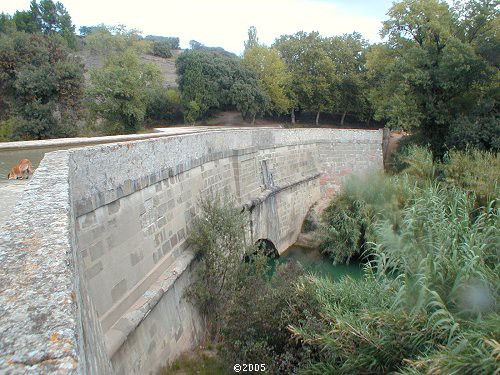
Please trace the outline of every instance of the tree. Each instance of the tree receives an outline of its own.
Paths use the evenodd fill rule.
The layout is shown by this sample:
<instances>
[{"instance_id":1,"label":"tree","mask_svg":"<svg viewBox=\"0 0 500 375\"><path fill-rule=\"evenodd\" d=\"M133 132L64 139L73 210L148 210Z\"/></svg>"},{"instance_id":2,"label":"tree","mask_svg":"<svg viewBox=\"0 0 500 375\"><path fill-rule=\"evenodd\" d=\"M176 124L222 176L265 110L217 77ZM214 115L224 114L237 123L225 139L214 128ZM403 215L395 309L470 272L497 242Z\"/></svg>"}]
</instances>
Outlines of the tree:
<instances>
[{"instance_id":1,"label":"tree","mask_svg":"<svg viewBox=\"0 0 500 375\"><path fill-rule=\"evenodd\" d=\"M10 15L6 14L2 12L0 15L0 33L9 33L15 31L16 31L16 24L15 22Z\"/></svg>"},{"instance_id":2,"label":"tree","mask_svg":"<svg viewBox=\"0 0 500 375\"><path fill-rule=\"evenodd\" d=\"M248 40L245 42L244 43L245 51L254 47L259 46L259 43L257 35L257 31L255 27L256 26L250 26L250 28L248 30Z\"/></svg>"},{"instance_id":3,"label":"tree","mask_svg":"<svg viewBox=\"0 0 500 375\"><path fill-rule=\"evenodd\" d=\"M87 93L93 100L90 105L92 110L106 121L106 126L114 132L133 133L140 129L144 120L148 103L147 98L148 90L157 85L161 84L162 78L161 73L157 67L151 64L141 63L137 55L133 51L129 50L123 53L111 55L106 61L103 67L91 71L91 82Z\"/></svg>"},{"instance_id":4,"label":"tree","mask_svg":"<svg viewBox=\"0 0 500 375\"><path fill-rule=\"evenodd\" d=\"M370 117L370 110L366 95L365 52L368 46L368 42L362 38L361 34L355 33L332 37L327 39L327 53L334 63L335 67L335 72L338 79L334 87L333 104L332 110L342 114L341 121L341 125L344 125L344 121L347 113L350 112L356 114L358 118L366 116Z\"/></svg>"},{"instance_id":5,"label":"tree","mask_svg":"<svg viewBox=\"0 0 500 375\"><path fill-rule=\"evenodd\" d=\"M184 110L184 118L185 122L190 123L194 126L196 122L196 120L200 117L201 111L200 105L194 100L191 100L186 106Z\"/></svg>"},{"instance_id":6,"label":"tree","mask_svg":"<svg viewBox=\"0 0 500 375\"><path fill-rule=\"evenodd\" d=\"M192 50L200 49L204 47L205 46L201 43L195 40L190 40L189 45Z\"/></svg>"},{"instance_id":7,"label":"tree","mask_svg":"<svg viewBox=\"0 0 500 375\"><path fill-rule=\"evenodd\" d=\"M158 85L148 90L147 101L146 120L149 122L160 122L173 123L182 121L182 107L181 96L179 90L172 88L167 89Z\"/></svg>"},{"instance_id":8,"label":"tree","mask_svg":"<svg viewBox=\"0 0 500 375\"><path fill-rule=\"evenodd\" d=\"M30 4L30 9L33 16L41 31L46 34L51 33L58 33L67 41L69 48L76 48L76 43L75 28L72 22L69 14L61 2L54 3L52 0L40 0L38 4L37 0L32 0Z\"/></svg>"},{"instance_id":9,"label":"tree","mask_svg":"<svg viewBox=\"0 0 500 375\"><path fill-rule=\"evenodd\" d=\"M15 137L21 139L39 139L75 135L77 131L75 125L81 106L83 91L83 65L80 59L69 53L62 38L58 35L27 34L23 32L15 32L8 34L0 34L0 100L3 104L0 108L0 118L13 118L16 125L13 131Z\"/></svg>"},{"instance_id":10,"label":"tree","mask_svg":"<svg viewBox=\"0 0 500 375\"><path fill-rule=\"evenodd\" d=\"M187 109L188 104L192 102L196 102L198 107L197 115L206 116L210 108L215 108L219 107L219 101L218 97L220 93L217 89L215 81L209 79L205 71L208 69L210 61L208 61L207 56L201 52L191 52L185 51L179 57L176 62L176 69L178 77L178 82L182 97Z\"/></svg>"},{"instance_id":11,"label":"tree","mask_svg":"<svg viewBox=\"0 0 500 375\"><path fill-rule=\"evenodd\" d=\"M161 41L154 41L152 47L152 55L164 58L168 58L172 57L171 47L169 42Z\"/></svg>"},{"instance_id":12,"label":"tree","mask_svg":"<svg viewBox=\"0 0 500 375\"><path fill-rule=\"evenodd\" d=\"M476 53L474 46L458 37L468 34L460 31L460 24L446 3L435 0L405 0L393 5L388 14L390 18L384 24L383 34L389 38L387 43L374 49L369 55L367 64L372 70L371 75L380 75L380 85L373 88L370 96L375 109L375 118L385 119L390 127L399 127L419 133L432 147L438 154L444 152L443 143L446 138L450 125L456 118L473 113L490 113L496 107L492 85L498 87L498 70L490 66L485 59ZM386 64L375 61L381 57Z\"/></svg>"},{"instance_id":13,"label":"tree","mask_svg":"<svg viewBox=\"0 0 500 375\"><path fill-rule=\"evenodd\" d=\"M243 116L252 118L266 110L262 107L266 102L263 95L260 91L255 75L242 65L240 59L226 55L223 51L206 47L198 49L185 51L177 58L176 65L179 87L181 91L184 105L186 109L190 102L195 102L199 108L199 116L203 118L209 116L212 111L219 110L226 110L235 107L241 111ZM235 86L243 92L237 93ZM246 99L254 102L243 103Z\"/></svg>"},{"instance_id":14,"label":"tree","mask_svg":"<svg viewBox=\"0 0 500 375\"><path fill-rule=\"evenodd\" d=\"M298 105L302 108L316 112L316 124L319 124L319 117L321 112L332 107L332 101L334 85L337 80L334 63L328 55L325 40L316 32L309 33L299 32L293 35L285 35L276 40L274 45L287 65L291 75L291 92L288 98L296 98Z\"/></svg>"},{"instance_id":15,"label":"tree","mask_svg":"<svg viewBox=\"0 0 500 375\"><path fill-rule=\"evenodd\" d=\"M236 81L231 88L230 94L232 98L232 103L236 106L237 110L241 113L244 120L248 120L251 119L251 124L254 125L256 116L263 114L268 106L268 102L267 98L259 89L257 85L243 81Z\"/></svg>"},{"instance_id":16,"label":"tree","mask_svg":"<svg viewBox=\"0 0 500 375\"><path fill-rule=\"evenodd\" d=\"M162 42L168 43L171 49L180 49L180 41L178 37L168 37L152 35L148 35L144 38L147 40Z\"/></svg>"},{"instance_id":17,"label":"tree","mask_svg":"<svg viewBox=\"0 0 500 375\"><path fill-rule=\"evenodd\" d=\"M267 111L271 113L281 114L287 112L292 106L291 102L286 92L291 77L283 60L281 59L277 50L273 48L269 48L259 45L254 45L245 50L243 58L243 65L254 73L257 77L259 88L267 97L269 102L267 106Z\"/></svg>"},{"instance_id":18,"label":"tree","mask_svg":"<svg viewBox=\"0 0 500 375\"><path fill-rule=\"evenodd\" d=\"M12 18L18 31L23 31L29 33L33 33L40 32L40 26L37 21L35 15L30 11L16 11L14 14L13 18Z\"/></svg>"},{"instance_id":19,"label":"tree","mask_svg":"<svg viewBox=\"0 0 500 375\"><path fill-rule=\"evenodd\" d=\"M150 49L149 42L142 39L138 30L132 29L127 29L125 25L111 26L107 26L101 23L100 25L88 27L82 31L86 33L85 43L92 53L107 56L123 53L127 51L137 54L145 52Z\"/></svg>"}]
</instances>

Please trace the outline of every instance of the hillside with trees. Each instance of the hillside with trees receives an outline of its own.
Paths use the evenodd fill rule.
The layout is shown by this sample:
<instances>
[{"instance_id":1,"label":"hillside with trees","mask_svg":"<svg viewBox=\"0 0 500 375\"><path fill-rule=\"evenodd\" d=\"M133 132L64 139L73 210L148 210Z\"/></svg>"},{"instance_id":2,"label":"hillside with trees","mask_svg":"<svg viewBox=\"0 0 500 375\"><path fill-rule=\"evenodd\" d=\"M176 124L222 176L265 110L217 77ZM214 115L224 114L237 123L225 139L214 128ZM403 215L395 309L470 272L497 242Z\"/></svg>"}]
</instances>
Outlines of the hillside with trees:
<instances>
[{"instance_id":1,"label":"hillside with trees","mask_svg":"<svg viewBox=\"0 0 500 375\"><path fill-rule=\"evenodd\" d=\"M181 51L179 38L149 35L143 38L138 30L102 25L81 27L77 36L69 14L61 3L50 0L32 0L30 10L0 15L0 83L1 89L0 140L38 139L66 136L127 133L140 131L147 124L202 123L221 111L238 111L250 125L259 117L279 118L294 127L298 119L303 123L312 117L316 126L335 117L339 126L354 123L365 126L376 120L378 125L406 130L421 144L430 143L432 149L441 155L447 147L463 148L469 145L496 150L500 147L498 108L499 82L499 19L496 4L489 0L458 1L452 6L440 0L402 0L392 6L382 27L383 43L371 44L358 33L328 36L302 31L278 37L270 47L260 43L256 28L250 27L243 55L237 56L218 47L208 47L192 39L189 50Z\"/></svg>"}]
</instances>

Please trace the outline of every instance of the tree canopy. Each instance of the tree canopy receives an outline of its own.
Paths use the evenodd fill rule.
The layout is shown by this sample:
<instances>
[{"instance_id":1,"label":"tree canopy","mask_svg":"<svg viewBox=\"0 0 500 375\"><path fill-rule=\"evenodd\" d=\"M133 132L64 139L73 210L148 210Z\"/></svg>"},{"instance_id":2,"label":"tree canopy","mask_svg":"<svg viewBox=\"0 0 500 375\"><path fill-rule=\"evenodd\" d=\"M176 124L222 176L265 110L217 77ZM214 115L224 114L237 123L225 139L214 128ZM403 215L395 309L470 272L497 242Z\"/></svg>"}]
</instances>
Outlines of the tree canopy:
<instances>
[{"instance_id":1,"label":"tree canopy","mask_svg":"<svg viewBox=\"0 0 500 375\"><path fill-rule=\"evenodd\" d=\"M130 49L124 53L112 55L107 59L103 67L91 70L91 81L88 93L94 100L91 105L93 110L107 122L108 129L119 132L132 133L140 129L142 125L148 105L147 96L149 90L161 84L162 77L158 68L151 64L141 62L136 54Z\"/></svg>"},{"instance_id":2,"label":"tree canopy","mask_svg":"<svg viewBox=\"0 0 500 375\"><path fill-rule=\"evenodd\" d=\"M239 110L245 118L251 118L265 111L267 99L260 90L254 73L243 66L240 59L226 55L210 49L199 48L183 52L176 61L179 87L182 93L183 103L196 107L190 102L196 102L199 109L199 116L203 118L213 111L234 108Z\"/></svg>"},{"instance_id":3,"label":"tree canopy","mask_svg":"<svg viewBox=\"0 0 500 375\"><path fill-rule=\"evenodd\" d=\"M80 59L69 53L67 48L61 37L55 34L50 35L30 34L16 31L10 34L0 33L0 86L1 90L0 99L0 118L15 117L17 125L13 137L23 139L39 139L60 136L76 135L76 129L74 124L79 112L83 95L83 66Z\"/></svg>"},{"instance_id":4,"label":"tree canopy","mask_svg":"<svg viewBox=\"0 0 500 375\"><path fill-rule=\"evenodd\" d=\"M473 1L459 9L459 13L454 12L445 2L434 0L404 0L393 5L388 14L389 18L384 24L383 33L389 40L386 44L375 46L368 55L367 65L371 71L371 75L380 77L379 84L371 89L371 100L375 108L375 118L386 120L390 127L400 127L420 134L433 145L435 151L442 152L443 142L458 119L471 116L488 117L497 112L498 80L498 68L491 64L482 54L478 43L472 43L474 39L483 33L493 32L493 25L499 18L487 13L495 12L494 8L487 6L488 0ZM457 15L468 13L467 17Z\"/></svg>"},{"instance_id":5,"label":"tree canopy","mask_svg":"<svg viewBox=\"0 0 500 375\"><path fill-rule=\"evenodd\" d=\"M401 0L391 5L381 31L384 42L371 45L358 33L329 36L303 31L281 36L269 47L260 43L256 27L250 26L243 56L190 40L190 49L174 56L171 51L180 47L180 38L149 35L143 38L138 30L131 30L123 26L82 26L77 40L70 15L61 3L50 0L31 0L29 10L0 15L1 57L0 123L9 120L17 130L24 123L23 137L45 137L59 134L70 113L78 114L82 106L83 72L78 49L83 49L83 56L96 55L90 88L86 93L85 106L108 123L122 123L114 129L131 131L141 126L144 116L171 121L183 114L186 122L192 123L223 110L238 110L249 122L262 115L282 115L288 112L292 123L304 112L314 113L318 125L321 113L328 113L342 125L361 124L373 117L380 126L406 129L440 155L448 148L470 145L497 150L500 143L500 130L498 113L500 48L498 2L491 0L455 0L452 6L445 0ZM175 93L148 80L152 69L139 61L146 54L175 59L179 89ZM109 92L122 91L128 99L106 95L106 84ZM115 114L103 109L105 103L113 106ZM125 79L129 68L132 77ZM36 95L28 95L31 89Z\"/></svg>"}]
</instances>

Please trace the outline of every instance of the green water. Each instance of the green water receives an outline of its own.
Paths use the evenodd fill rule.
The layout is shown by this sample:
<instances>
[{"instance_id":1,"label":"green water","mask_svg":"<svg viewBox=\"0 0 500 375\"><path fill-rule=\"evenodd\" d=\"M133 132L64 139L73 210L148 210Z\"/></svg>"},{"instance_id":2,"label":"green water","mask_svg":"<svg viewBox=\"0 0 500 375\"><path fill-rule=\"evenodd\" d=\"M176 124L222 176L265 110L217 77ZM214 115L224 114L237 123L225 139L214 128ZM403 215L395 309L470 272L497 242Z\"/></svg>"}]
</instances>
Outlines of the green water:
<instances>
[{"instance_id":1,"label":"green water","mask_svg":"<svg viewBox=\"0 0 500 375\"><path fill-rule=\"evenodd\" d=\"M314 249L308 249L293 245L282 254L278 260L278 264L294 261L299 262L307 272L313 273L319 276L325 276L330 278L333 280L340 280L342 277L347 276L358 279L362 277L363 273L361 264L358 262L352 262L348 265L342 264L333 265L331 260L321 255L319 251Z\"/></svg>"}]
</instances>

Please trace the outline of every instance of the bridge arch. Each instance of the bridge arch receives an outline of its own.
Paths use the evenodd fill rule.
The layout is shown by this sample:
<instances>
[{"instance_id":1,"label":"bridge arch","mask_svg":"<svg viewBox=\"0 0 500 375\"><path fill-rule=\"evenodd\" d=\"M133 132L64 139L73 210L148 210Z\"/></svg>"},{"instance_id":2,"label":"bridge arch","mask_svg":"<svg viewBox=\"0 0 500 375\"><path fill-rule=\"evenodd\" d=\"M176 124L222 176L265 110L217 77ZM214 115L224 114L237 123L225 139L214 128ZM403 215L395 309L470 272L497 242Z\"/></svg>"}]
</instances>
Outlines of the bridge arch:
<instances>
[{"instance_id":1,"label":"bridge arch","mask_svg":"<svg viewBox=\"0 0 500 375\"><path fill-rule=\"evenodd\" d=\"M263 238L256 240L255 244L257 247L258 251L263 253L265 255L270 258L277 258L279 257L279 253L276 247L272 241L268 239Z\"/></svg>"}]
</instances>

